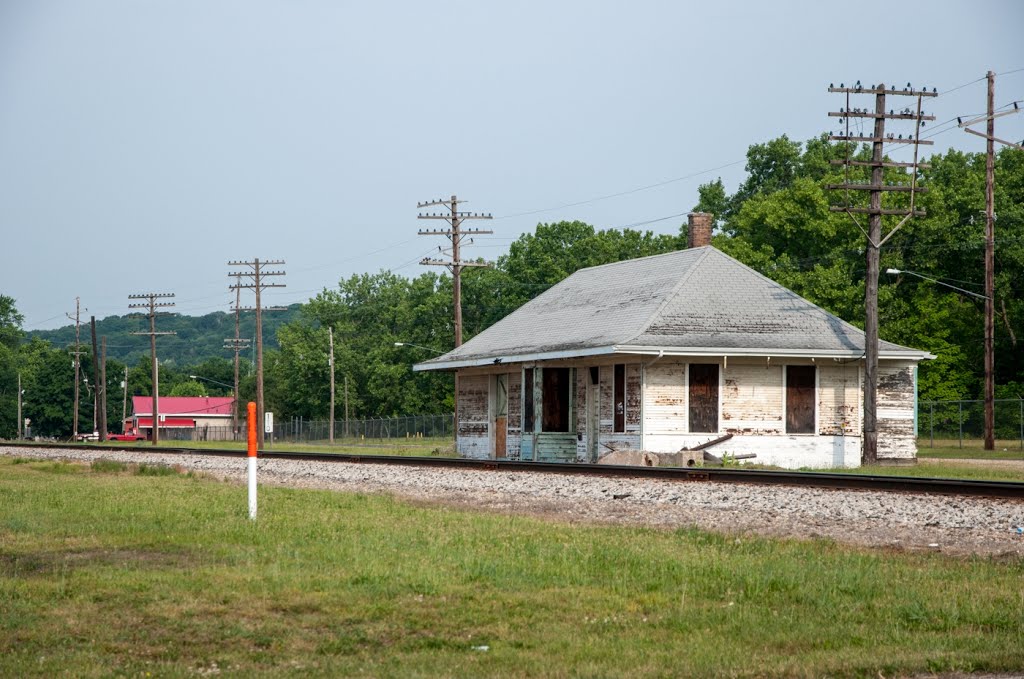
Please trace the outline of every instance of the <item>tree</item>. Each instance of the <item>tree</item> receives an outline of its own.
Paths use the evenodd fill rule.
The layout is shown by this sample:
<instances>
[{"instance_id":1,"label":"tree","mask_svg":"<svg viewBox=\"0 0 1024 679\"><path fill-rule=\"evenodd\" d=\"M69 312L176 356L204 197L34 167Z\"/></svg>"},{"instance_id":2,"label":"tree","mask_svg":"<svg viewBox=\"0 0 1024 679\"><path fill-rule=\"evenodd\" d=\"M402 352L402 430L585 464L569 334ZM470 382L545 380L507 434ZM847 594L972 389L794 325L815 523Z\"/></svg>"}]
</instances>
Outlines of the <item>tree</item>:
<instances>
[{"instance_id":1,"label":"tree","mask_svg":"<svg viewBox=\"0 0 1024 679\"><path fill-rule=\"evenodd\" d=\"M168 396L207 397L207 392L203 384L194 380L190 380L177 383L169 391Z\"/></svg>"}]
</instances>

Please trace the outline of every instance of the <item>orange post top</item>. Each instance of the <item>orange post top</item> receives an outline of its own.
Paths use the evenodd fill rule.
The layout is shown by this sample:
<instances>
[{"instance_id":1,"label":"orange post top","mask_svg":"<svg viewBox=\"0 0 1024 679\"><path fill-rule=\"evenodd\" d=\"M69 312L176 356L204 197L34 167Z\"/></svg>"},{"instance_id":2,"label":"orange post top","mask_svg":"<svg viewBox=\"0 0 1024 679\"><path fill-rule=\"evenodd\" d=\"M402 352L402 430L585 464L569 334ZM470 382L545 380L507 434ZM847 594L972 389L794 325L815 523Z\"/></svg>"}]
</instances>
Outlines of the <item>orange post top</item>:
<instances>
[{"instance_id":1,"label":"orange post top","mask_svg":"<svg viewBox=\"0 0 1024 679\"><path fill-rule=\"evenodd\" d=\"M257 457L257 424L256 402L250 402L247 404L248 438L248 447L247 451L249 457Z\"/></svg>"}]
</instances>

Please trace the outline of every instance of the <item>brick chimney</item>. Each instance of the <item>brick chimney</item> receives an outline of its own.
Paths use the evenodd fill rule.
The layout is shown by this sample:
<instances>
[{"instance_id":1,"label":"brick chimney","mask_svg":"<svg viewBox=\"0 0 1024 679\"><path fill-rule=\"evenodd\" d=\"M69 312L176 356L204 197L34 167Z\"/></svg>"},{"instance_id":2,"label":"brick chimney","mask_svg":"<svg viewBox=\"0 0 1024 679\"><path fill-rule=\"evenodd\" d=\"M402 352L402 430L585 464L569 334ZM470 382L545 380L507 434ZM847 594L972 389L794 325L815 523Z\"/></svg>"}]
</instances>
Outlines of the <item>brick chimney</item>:
<instances>
[{"instance_id":1,"label":"brick chimney","mask_svg":"<svg viewBox=\"0 0 1024 679\"><path fill-rule=\"evenodd\" d=\"M711 244L713 217L712 213L706 213L697 212L688 214L688 247L693 248L707 246Z\"/></svg>"}]
</instances>

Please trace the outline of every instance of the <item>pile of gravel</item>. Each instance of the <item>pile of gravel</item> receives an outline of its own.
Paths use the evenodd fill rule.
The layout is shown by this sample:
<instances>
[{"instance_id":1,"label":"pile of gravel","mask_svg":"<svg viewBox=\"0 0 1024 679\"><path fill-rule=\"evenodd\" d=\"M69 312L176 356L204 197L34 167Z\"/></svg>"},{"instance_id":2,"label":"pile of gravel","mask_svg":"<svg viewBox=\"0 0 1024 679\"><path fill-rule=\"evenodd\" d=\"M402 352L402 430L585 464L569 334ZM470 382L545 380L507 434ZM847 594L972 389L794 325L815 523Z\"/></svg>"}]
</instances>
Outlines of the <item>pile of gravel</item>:
<instances>
[{"instance_id":1,"label":"pile of gravel","mask_svg":"<svg viewBox=\"0 0 1024 679\"><path fill-rule=\"evenodd\" d=\"M804 538L824 537L851 544L902 549L938 550L954 554L1024 555L1024 502L1014 500L744 484L580 476L541 472L497 471L353 463L260 459L259 464L260 483L356 492L388 493L420 502L472 507L546 517L562 521L616 523L672 528L690 526L732 533ZM2 446L0 454L45 459L67 459L88 462L101 458L130 463L168 464L240 482L245 479L246 459L141 451L102 451Z\"/></svg>"}]
</instances>

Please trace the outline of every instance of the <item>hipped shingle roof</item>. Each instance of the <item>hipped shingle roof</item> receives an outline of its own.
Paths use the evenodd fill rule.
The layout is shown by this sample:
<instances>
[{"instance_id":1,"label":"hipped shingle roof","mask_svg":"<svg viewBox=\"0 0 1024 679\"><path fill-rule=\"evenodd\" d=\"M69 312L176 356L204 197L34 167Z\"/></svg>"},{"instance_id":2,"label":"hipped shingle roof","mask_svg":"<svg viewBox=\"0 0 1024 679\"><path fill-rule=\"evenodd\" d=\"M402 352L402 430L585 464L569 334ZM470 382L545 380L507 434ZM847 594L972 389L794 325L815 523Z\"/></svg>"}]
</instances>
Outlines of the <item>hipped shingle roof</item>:
<instances>
[{"instance_id":1,"label":"hipped shingle roof","mask_svg":"<svg viewBox=\"0 0 1024 679\"><path fill-rule=\"evenodd\" d=\"M707 246L581 269L451 352L416 365L417 370L449 369L474 365L615 353L663 353L686 355L860 357L864 349L864 332L711 246ZM925 352L881 341L879 357L918 360L931 357Z\"/></svg>"}]
</instances>

